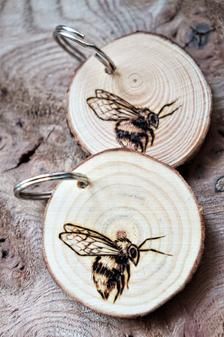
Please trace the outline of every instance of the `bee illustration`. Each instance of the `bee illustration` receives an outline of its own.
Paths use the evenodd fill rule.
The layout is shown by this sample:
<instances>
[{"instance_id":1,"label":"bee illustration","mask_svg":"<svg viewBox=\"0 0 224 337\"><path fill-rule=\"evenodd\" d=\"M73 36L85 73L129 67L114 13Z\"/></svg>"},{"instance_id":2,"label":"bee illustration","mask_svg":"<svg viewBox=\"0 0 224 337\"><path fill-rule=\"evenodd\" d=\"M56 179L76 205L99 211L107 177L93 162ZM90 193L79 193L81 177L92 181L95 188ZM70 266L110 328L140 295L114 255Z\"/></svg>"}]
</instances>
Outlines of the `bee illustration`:
<instances>
[{"instance_id":1,"label":"bee illustration","mask_svg":"<svg viewBox=\"0 0 224 337\"><path fill-rule=\"evenodd\" d=\"M113 301L114 303L123 292L126 285L127 289L130 277L130 261L137 267L140 257L140 253L149 251L165 255L171 256L171 255L152 248L144 249L143 246L148 241L160 239L165 236L160 236L148 238L145 240L138 246L134 244L124 235L118 238L114 241L110 239L106 236L95 231L84 227L67 223L64 226L64 232L59 234L59 238L79 256L86 256L95 257L92 267L93 280L97 290L103 299L107 300L111 294L114 296Z\"/></svg>"},{"instance_id":2,"label":"bee illustration","mask_svg":"<svg viewBox=\"0 0 224 337\"><path fill-rule=\"evenodd\" d=\"M136 151L145 152L149 141L151 138L151 146L153 145L155 138L155 134L154 130L158 129L160 120L171 115L180 108L180 106L175 108L171 111L165 113L166 108L171 107L176 101L163 105L157 114L148 108L138 108L132 105L123 99L109 92L98 89L95 92L95 97L91 97L87 99L87 103L92 110L93 110L97 117L104 121L111 121L116 122L115 129L116 138L119 144L124 147L127 147Z\"/></svg>"}]
</instances>

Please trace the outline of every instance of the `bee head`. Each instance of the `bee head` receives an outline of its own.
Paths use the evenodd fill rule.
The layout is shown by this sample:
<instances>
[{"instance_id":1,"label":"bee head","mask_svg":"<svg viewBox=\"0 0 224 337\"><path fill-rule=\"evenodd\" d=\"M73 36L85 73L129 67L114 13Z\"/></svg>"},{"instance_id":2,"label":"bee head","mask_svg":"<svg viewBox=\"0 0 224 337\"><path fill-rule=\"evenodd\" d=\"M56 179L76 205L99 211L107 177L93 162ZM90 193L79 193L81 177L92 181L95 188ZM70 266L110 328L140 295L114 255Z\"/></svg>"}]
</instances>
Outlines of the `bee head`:
<instances>
[{"instance_id":1,"label":"bee head","mask_svg":"<svg viewBox=\"0 0 224 337\"><path fill-rule=\"evenodd\" d=\"M137 266L139 259L139 252L138 247L133 244L131 244L128 248L127 252L128 252L129 259L133 262L134 265Z\"/></svg>"},{"instance_id":2,"label":"bee head","mask_svg":"<svg viewBox=\"0 0 224 337\"><path fill-rule=\"evenodd\" d=\"M150 111L147 117L147 121L149 126L151 127L155 127L153 128L157 129L159 125L159 116L155 113Z\"/></svg>"}]
</instances>

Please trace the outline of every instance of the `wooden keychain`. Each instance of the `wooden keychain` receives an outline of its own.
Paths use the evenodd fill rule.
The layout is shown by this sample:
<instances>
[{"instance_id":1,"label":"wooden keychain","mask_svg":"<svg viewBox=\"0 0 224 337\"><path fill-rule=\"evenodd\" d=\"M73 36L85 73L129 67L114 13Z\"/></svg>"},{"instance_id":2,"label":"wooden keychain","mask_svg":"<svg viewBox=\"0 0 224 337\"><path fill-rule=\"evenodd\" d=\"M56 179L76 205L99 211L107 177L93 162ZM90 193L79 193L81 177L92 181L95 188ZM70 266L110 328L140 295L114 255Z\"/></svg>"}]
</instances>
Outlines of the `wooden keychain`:
<instances>
[{"instance_id":1,"label":"wooden keychain","mask_svg":"<svg viewBox=\"0 0 224 337\"><path fill-rule=\"evenodd\" d=\"M91 155L106 149L118 147L124 147L144 153L175 167L182 164L187 160L198 150L206 135L210 123L211 105L211 91L201 71L192 58L180 47L166 38L155 34L143 32L134 33L117 39L100 49L94 44L86 41L85 36L68 26L57 26L54 33L55 40L71 55L75 54L74 42L97 52L80 67L76 71L68 92L68 120L71 131L81 144ZM103 72L102 63L105 68Z\"/></svg>"},{"instance_id":2,"label":"wooden keychain","mask_svg":"<svg viewBox=\"0 0 224 337\"><path fill-rule=\"evenodd\" d=\"M17 197L28 199L49 199L45 214L44 227L44 256L49 271L56 282L70 296L96 311L110 315L127 318L145 315L160 306L181 290L191 278L197 267L203 250L204 230L201 212L191 189L177 171L169 166L143 154L125 149L115 149L104 151L90 157L77 166L71 173L57 173L38 176L24 181L15 186L14 192ZM54 180L62 180L53 192L39 192L27 189Z\"/></svg>"}]
</instances>

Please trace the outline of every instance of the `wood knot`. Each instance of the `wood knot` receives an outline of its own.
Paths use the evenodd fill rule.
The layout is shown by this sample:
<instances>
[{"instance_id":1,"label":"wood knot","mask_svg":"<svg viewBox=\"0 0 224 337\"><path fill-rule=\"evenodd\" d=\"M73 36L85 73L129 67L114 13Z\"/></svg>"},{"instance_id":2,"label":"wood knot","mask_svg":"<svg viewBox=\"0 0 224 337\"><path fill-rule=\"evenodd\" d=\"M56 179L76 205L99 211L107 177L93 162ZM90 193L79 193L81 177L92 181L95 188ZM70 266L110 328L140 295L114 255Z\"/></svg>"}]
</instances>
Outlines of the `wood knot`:
<instances>
[{"instance_id":1,"label":"wood knot","mask_svg":"<svg viewBox=\"0 0 224 337\"><path fill-rule=\"evenodd\" d=\"M205 22L202 22L197 24L194 26L190 26L191 30L188 43L187 43L185 47L189 46L192 47L200 49L204 47L208 42L210 33L214 31L215 29Z\"/></svg>"},{"instance_id":2,"label":"wood knot","mask_svg":"<svg viewBox=\"0 0 224 337\"><path fill-rule=\"evenodd\" d=\"M24 124L24 122L19 118L16 123L16 127L17 126L21 128L23 128Z\"/></svg>"},{"instance_id":3,"label":"wood knot","mask_svg":"<svg viewBox=\"0 0 224 337\"><path fill-rule=\"evenodd\" d=\"M8 94L8 89L6 87L2 87L1 89L0 87L0 97L6 97Z\"/></svg>"},{"instance_id":4,"label":"wood knot","mask_svg":"<svg viewBox=\"0 0 224 337\"><path fill-rule=\"evenodd\" d=\"M0 283L1 287L9 288L20 287L26 275L25 266L19 253L15 248L14 245L15 243L13 239L8 237L4 235L0 235Z\"/></svg>"},{"instance_id":5,"label":"wood knot","mask_svg":"<svg viewBox=\"0 0 224 337\"><path fill-rule=\"evenodd\" d=\"M224 192L224 176L223 176L219 178L218 178L215 185L215 191L218 192Z\"/></svg>"},{"instance_id":6,"label":"wood knot","mask_svg":"<svg viewBox=\"0 0 224 337\"><path fill-rule=\"evenodd\" d=\"M221 137L224 137L224 129L218 129L218 132Z\"/></svg>"},{"instance_id":7,"label":"wood knot","mask_svg":"<svg viewBox=\"0 0 224 337\"><path fill-rule=\"evenodd\" d=\"M4 268L4 266L10 269L17 269L22 270L25 268L24 267L21 262L22 262L20 257L14 249L9 239L5 237L0 237L0 263L2 267L2 271Z\"/></svg>"},{"instance_id":8,"label":"wood knot","mask_svg":"<svg viewBox=\"0 0 224 337\"><path fill-rule=\"evenodd\" d=\"M135 89L141 87L143 83L143 79L141 75L137 73L131 73L128 77L128 85L130 88Z\"/></svg>"}]
</instances>

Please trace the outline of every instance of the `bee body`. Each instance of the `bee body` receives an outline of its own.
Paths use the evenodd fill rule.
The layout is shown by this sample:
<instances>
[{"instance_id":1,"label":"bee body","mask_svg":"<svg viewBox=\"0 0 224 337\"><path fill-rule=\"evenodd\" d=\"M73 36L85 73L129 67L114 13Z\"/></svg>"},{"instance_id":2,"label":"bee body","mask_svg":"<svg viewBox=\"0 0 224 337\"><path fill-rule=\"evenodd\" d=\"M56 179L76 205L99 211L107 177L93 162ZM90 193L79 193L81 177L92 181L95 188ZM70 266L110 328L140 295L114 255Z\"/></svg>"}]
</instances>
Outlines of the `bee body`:
<instances>
[{"instance_id":1,"label":"bee body","mask_svg":"<svg viewBox=\"0 0 224 337\"><path fill-rule=\"evenodd\" d=\"M98 292L99 292L103 299L107 300L109 297L114 295L114 303L120 294L121 295L126 285L128 288L128 283L130 276L130 267L128 258L124 256L120 256L112 257L106 256L108 257L97 257L94 262L92 267L93 275L93 280L96 286Z\"/></svg>"},{"instance_id":2,"label":"bee body","mask_svg":"<svg viewBox=\"0 0 224 337\"><path fill-rule=\"evenodd\" d=\"M129 254L128 249L132 244L130 240L126 238L121 238L114 241L119 251L118 255L114 256L110 256L98 257L94 260L92 271L93 269L93 280L95 284L98 291L103 299L108 299L110 295L114 297L114 302L122 293L126 285L128 289L128 284L130 277L130 266L129 261L130 257Z\"/></svg>"},{"instance_id":3,"label":"bee body","mask_svg":"<svg viewBox=\"0 0 224 337\"><path fill-rule=\"evenodd\" d=\"M97 89L95 92L96 96L87 99L88 104L98 118L104 121L111 121L115 122L115 129L114 129L117 141L121 145L144 153L150 140L151 145L153 145L155 137L155 130L158 129L160 119L171 115L180 107L178 107L167 113L164 111L176 102L175 101L162 106L158 113L156 113L147 108L139 108L134 106L120 97L103 90Z\"/></svg>"},{"instance_id":4,"label":"bee body","mask_svg":"<svg viewBox=\"0 0 224 337\"><path fill-rule=\"evenodd\" d=\"M130 277L130 264L137 266L140 256L140 252L152 251L164 255L169 255L152 248L144 249L143 247L147 241L161 239L163 236L148 238L145 240L138 246L134 244L126 237L121 237L114 241L102 234L93 230L76 225L68 224L64 224L64 232L59 234L59 239L60 239L79 256L86 256L95 257L92 267L92 277L97 290L104 300L108 300L111 295L114 303L121 294L126 286L127 289Z\"/></svg>"},{"instance_id":5,"label":"bee body","mask_svg":"<svg viewBox=\"0 0 224 337\"><path fill-rule=\"evenodd\" d=\"M130 124L130 121L124 120L118 121L115 126L115 130L116 138L119 144L125 147L134 147L135 150L143 152L145 151L149 140L148 131L148 127L145 118L141 117L135 120L133 120Z\"/></svg>"}]
</instances>

